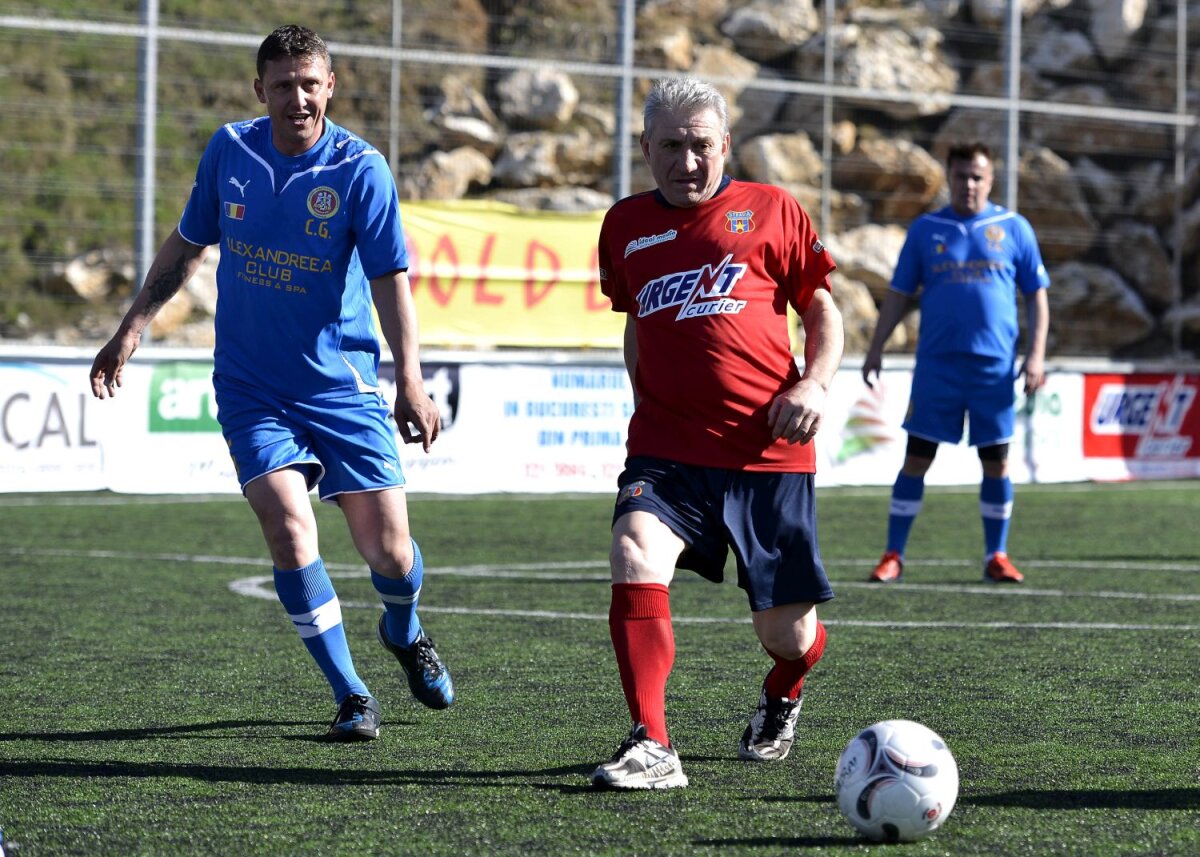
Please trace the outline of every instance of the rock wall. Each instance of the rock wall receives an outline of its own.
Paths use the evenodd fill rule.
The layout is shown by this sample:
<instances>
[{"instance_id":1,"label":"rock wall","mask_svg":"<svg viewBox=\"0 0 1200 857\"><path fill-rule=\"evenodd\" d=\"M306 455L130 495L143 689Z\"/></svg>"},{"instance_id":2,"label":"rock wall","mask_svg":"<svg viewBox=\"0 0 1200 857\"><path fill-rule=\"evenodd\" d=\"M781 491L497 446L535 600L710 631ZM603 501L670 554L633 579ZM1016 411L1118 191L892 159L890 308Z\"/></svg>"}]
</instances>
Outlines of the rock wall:
<instances>
[{"instance_id":1,"label":"rock wall","mask_svg":"<svg viewBox=\"0 0 1200 857\"><path fill-rule=\"evenodd\" d=\"M644 0L637 7L635 65L711 77L729 98L733 138L732 175L785 186L810 211L839 265L836 290L846 316L848 352L863 351L907 225L916 215L946 203L945 153L955 140L981 139L1003 154L1008 116L997 99L1006 93L1005 0L880 0L838 3L834 26L825 27L820 0ZM1023 0L1020 91L1034 108L1020 111L1019 163L998 162L994 199L1004 204L1008 170L1016 170L1017 208L1033 222L1052 277L1050 354L1137 358L1172 356L1177 333L1186 353L1200 354L1200 130L1186 128L1182 175L1175 171L1175 130L1167 124L1129 120L1129 110L1172 111L1175 107L1176 4L1149 0ZM409 71L421 84L425 146L409 153L397 173L402 199L495 198L531 207L564 210L605 207L613 200L615 110L611 87L548 64L533 70L426 67ZM619 3L541 0L519 3L454 0L454 15L471 26L436 25L430 40L470 53L538 54L538 39L561 30L587 61L610 62ZM1192 118L1200 107L1200 0L1188 2L1186 102ZM826 128L820 96L784 92L772 83L824 80L826 42L834 45L832 121ZM76 263L63 270L60 287L95 296L117 275ZM634 193L653 186L635 146L645 79L635 84L631 172ZM893 337L892 348L911 349L917 319L911 316ZM194 300L181 325L203 314L204 300ZM188 338L163 319L161 338ZM500 6L503 24L484 25Z\"/></svg>"}]
</instances>

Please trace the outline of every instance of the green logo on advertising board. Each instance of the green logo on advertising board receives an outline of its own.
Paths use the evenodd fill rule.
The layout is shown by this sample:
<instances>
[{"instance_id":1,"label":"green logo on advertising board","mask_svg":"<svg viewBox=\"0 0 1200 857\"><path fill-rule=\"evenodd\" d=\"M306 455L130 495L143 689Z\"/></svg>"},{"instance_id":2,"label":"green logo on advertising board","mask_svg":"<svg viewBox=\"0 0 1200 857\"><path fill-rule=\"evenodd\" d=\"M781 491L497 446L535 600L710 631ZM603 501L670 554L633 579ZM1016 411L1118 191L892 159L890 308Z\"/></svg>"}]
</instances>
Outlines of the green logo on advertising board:
<instances>
[{"instance_id":1,"label":"green logo on advertising board","mask_svg":"<svg viewBox=\"0 0 1200 857\"><path fill-rule=\"evenodd\" d=\"M154 365L151 383L150 398L149 431L153 433L164 432L220 432L216 418L217 408L211 379L212 363L178 362L164 362Z\"/></svg>"}]
</instances>

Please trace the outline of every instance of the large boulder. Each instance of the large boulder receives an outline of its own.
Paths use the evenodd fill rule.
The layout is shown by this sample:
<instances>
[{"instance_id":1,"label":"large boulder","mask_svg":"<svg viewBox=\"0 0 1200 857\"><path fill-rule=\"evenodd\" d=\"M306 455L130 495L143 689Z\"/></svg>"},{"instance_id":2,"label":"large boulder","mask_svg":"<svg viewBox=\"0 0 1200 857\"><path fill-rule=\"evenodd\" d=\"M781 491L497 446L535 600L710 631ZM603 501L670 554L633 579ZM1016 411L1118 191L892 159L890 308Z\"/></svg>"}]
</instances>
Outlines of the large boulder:
<instances>
[{"instance_id":1,"label":"large boulder","mask_svg":"<svg viewBox=\"0 0 1200 857\"><path fill-rule=\"evenodd\" d=\"M1078 259L1090 250L1099 232L1099 225L1091 212L1083 192L1068 163L1054 152L1042 146L1026 151L1020 162L1020 193L1018 209L1033 225L1046 265Z\"/></svg>"},{"instance_id":2,"label":"large boulder","mask_svg":"<svg viewBox=\"0 0 1200 857\"><path fill-rule=\"evenodd\" d=\"M828 32L822 31L806 42L797 55L796 70L801 79L818 80L823 78L825 42L832 39L834 46L834 82L864 91L864 103L897 119L908 120L947 112L950 98L958 86L958 73L942 52L944 36L920 17L891 10L859 9L852 11L850 21L833 26Z\"/></svg>"},{"instance_id":3,"label":"large boulder","mask_svg":"<svg viewBox=\"0 0 1200 857\"><path fill-rule=\"evenodd\" d=\"M945 173L940 163L923 149L909 141L901 139L878 138L859 141L855 149L835 162L833 179L835 186L861 195L870 202L873 219L885 222L908 222L928 210L945 184Z\"/></svg>"},{"instance_id":4,"label":"large boulder","mask_svg":"<svg viewBox=\"0 0 1200 857\"><path fill-rule=\"evenodd\" d=\"M752 0L747 4L734 9L720 24L720 31L732 41L738 52L758 62L771 62L794 52L819 29L820 17L811 0L792 0L783 4L775 0Z\"/></svg>"},{"instance_id":5,"label":"large boulder","mask_svg":"<svg viewBox=\"0 0 1200 857\"><path fill-rule=\"evenodd\" d=\"M1110 356L1127 346L1140 341L1155 329L1155 318L1146 308L1137 294L1118 273L1109 268L1089 263L1069 262L1050 270L1052 284L1048 292L1050 308L1050 352L1064 354Z\"/></svg>"},{"instance_id":6,"label":"large boulder","mask_svg":"<svg viewBox=\"0 0 1200 857\"><path fill-rule=\"evenodd\" d=\"M1174 278L1171 259L1156 230L1148 224L1121 220L1104 234L1104 244L1113 269L1123 276L1137 291L1149 306L1160 310L1168 306L1175 296Z\"/></svg>"},{"instance_id":7,"label":"large boulder","mask_svg":"<svg viewBox=\"0 0 1200 857\"><path fill-rule=\"evenodd\" d=\"M552 68L543 67L536 69L520 69L510 74L497 85L497 92L500 98L500 114L511 128L526 131L534 129L552 130L566 127L572 118L580 97L579 92L568 74Z\"/></svg>"}]
</instances>

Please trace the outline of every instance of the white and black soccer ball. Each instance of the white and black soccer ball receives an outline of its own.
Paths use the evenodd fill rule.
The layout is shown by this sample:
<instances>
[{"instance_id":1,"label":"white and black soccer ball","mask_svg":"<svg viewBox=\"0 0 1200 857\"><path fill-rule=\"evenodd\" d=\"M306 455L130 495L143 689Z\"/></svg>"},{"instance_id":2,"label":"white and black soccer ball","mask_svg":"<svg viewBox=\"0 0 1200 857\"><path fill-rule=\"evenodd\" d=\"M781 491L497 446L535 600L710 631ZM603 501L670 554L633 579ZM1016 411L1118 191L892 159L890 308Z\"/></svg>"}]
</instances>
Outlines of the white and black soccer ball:
<instances>
[{"instance_id":1,"label":"white and black soccer ball","mask_svg":"<svg viewBox=\"0 0 1200 857\"><path fill-rule=\"evenodd\" d=\"M890 842L913 841L927 836L939 827L951 813L957 799L959 783L957 763L946 744L936 732L917 722L906 720L889 720L876 723L863 730L848 743L838 760L834 785L840 811L857 830L872 840Z\"/></svg>"}]
</instances>

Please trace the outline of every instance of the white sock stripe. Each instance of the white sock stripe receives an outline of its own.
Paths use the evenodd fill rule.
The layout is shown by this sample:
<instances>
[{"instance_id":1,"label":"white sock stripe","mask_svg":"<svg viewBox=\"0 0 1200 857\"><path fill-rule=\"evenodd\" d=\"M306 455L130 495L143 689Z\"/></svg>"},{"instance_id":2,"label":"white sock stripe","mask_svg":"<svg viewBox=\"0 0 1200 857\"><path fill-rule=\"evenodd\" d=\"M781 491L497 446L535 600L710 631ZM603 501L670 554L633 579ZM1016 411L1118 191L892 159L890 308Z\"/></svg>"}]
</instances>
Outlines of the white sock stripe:
<instances>
[{"instance_id":1,"label":"white sock stripe","mask_svg":"<svg viewBox=\"0 0 1200 857\"><path fill-rule=\"evenodd\" d=\"M312 611L300 614L288 614L301 637L305 639L319 635L332 628L342 624L342 616L339 599L335 597Z\"/></svg>"},{"instance_id":2,"label":"white sock stripe","mask_svg":"<svg viewBox=\"0 0 1200 857\"><path fill-rule=\"evenodd\" d=\"M380 599L385 603L389 604L406 605L417 603L420 593L420 587L411 595L406 596L400 595L395 595L379 593Z\"/></svg>"},{"instance_id":3,"label":"white sock stripe","mask_svg":"<svg viewBox=\"0 0 1200 857\"><path fill-rule=\"evenodd\" d=\"M904 517L916 517L922 509L923 503L923 499L911 500L906 500L893 497L890 504L889 514Z\"/></svg>"},{"instance_id":4,"label":"white sock stripe","mask_svg":"<svg viewBox=\"0 0 1200 857\"><path fill-rule=\"evenodd\" d=\"M983 518L997 520L1006 520L1010 519L1013 505L1012 501L1001 503L992 503L980 501L980 513Z\"/></svg>"}]
</instances>

